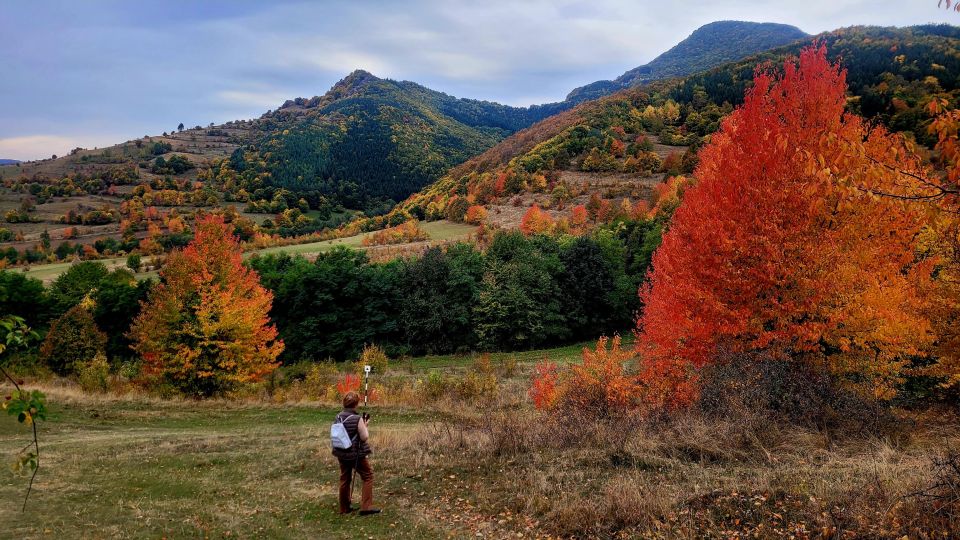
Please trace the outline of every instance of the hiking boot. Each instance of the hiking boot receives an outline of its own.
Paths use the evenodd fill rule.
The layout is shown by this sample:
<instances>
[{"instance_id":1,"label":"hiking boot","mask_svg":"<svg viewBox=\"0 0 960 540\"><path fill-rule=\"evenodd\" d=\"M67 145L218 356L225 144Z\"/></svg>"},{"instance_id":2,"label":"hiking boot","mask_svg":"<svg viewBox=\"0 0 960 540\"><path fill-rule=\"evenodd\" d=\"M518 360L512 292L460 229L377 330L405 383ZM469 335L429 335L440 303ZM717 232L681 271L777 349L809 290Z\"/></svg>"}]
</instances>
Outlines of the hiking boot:
<instances>
[{"instance_id":1,"label":"hiking boot","mask_svg":"<svg viewBox=\"0 0 960 540\"><path fill-rule=\"evenodd\" d=\"M381 509L370 509L366 510L361 510L358 515L364 516L377 514L381 513Z\"/></svg>"}]
</instances>

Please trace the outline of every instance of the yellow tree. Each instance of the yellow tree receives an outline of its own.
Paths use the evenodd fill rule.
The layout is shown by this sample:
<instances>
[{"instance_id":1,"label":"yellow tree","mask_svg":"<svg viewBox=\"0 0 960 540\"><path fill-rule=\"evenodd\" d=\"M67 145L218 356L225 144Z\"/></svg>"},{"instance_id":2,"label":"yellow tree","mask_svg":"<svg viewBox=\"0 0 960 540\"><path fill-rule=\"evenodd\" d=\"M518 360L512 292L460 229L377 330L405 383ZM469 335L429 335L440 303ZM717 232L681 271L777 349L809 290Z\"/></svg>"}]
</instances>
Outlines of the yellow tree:
<instances>
[{"instance_id":1,"label":"yellow tree","mask_svg":"<svg viewBox=\"0 0 960 540\"><path fill-rule=\"evenodd\" d=\"M202 397L228 392L243 384L259 380L278 366L276 359L283 349L283 342L277 339L277 331L268 321L273 295L261 285L257 273L243 265L239 243L221 216L209 216L198 220L193 241L181 251L171 254L161 272L161 282L153 291L131 329L133 348L143 356L145 376L151 381L169 384L187 394Z\"/></svg>"}]
</instances>

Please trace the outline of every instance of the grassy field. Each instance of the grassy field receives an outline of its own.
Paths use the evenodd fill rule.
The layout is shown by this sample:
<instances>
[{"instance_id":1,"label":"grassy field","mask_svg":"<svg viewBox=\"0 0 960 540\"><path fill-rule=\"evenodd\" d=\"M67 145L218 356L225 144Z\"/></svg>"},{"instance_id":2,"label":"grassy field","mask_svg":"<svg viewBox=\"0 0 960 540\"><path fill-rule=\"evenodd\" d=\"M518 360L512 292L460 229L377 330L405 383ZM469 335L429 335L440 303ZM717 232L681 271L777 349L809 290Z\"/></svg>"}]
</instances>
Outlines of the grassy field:
<instances>
[{"instance_id":1,"label":"grassy field","mask_svg":"<svg viewBox=\"0 0 960 540\"><path fill-rule=\"evenodd\" d=\"M536 413L525 395L534 361L545 357L563 363L578 358L581 345L510 355L491 354L492 365L512 356L518 360L516 370L498 372L494 395L468 396L457 393L466 370L475 369L475 355L426 357L395 364L388 377L419 384L433 371L445 375L451 392L435 399L414 395L371 404L377 503L385 512L371 517L336 515L337 467L328 450L328 425L337 408L333 402L275 402L265 395L237 401L165 400L137 393L89 395L70 382L35 383L48 394L53 415L41 425L41 468L26 511L19 511L28 480L0 467L0 536L14 538L566 538L746 538L949 537L959 530L941 507L927 505L914 494L938 482L960 480L939 476L936 461L946 450L960 446L960 430L954 415L906 413L897 430L839 438L825 431L770 422L747 411L725 419L681 413L668 420L566 422L561 415ZM29 439L29 430L7 418L0 420L0 462L10 462Z\"/></svg>"},{"instance_id":2,"label":"grassy field","mask_svg":"<svg viewBox=\"0 0 960 540\"><path fill-rule=\"evenodd\" d=\"M247 257L257 254L279 253L283 252L292 254L311 255L327 251L338 245L361 249L363 238L373 233L364 233L359 235L333 240L286 246L275 247L244 253ZM466 237L475 230L474 226L444 221L436 221L422 224L422 228L429 234L431 241L439 241L454 240ZM36 265L32 266L25 272L30 276L43 281L52 281L71 266L70 262ZM112 269L125 266L126 257L110 258L99 260ZM156 278L157 272L147 272L136 275L139 279Z\"/></svg>"},{"instance_id":3,"label":"grassy field","mask_svg":"<svg viewBox=\"0 0 960 540\"><path fill-rule=\"evenodd\" d=\"M267 406L208 403L94 399L51 392L55 412L42 429L42 467L25 513L19 508L26 484L23 478L13 476L5 466L0 476L0 518L7 537L28 538L183 537L354 538L436 538L441 532L418 517L414 500L427 488L416 463L397 457L407 455L418 417L401 411L376 411L377 449L378 494L385 505L385 514L373 518L341 517L336 514L336 464L328 450L328 424L335 410L317 405ZM6 420L0 424L0 443L4 458L28 436L25 430Z\"/></svg>"},{"instance_id":4,"label":"grassy field","mask_svg":"<svg viewBox=\"0 0 960 540\"><path fill-rule=\"evenodd\" d=\"M256 253L264 254L284 252L294 254L313 254L327 251L338 245L360 248L364 238L373 233L364 233L359 235L327 241L269 248L257 251ZM465 238L477 228L475 226L444 221L439 221L422 223L421 227L429 234L431 241L438 241L453 240L459 238Z\"/></svg>"}]
</instances>

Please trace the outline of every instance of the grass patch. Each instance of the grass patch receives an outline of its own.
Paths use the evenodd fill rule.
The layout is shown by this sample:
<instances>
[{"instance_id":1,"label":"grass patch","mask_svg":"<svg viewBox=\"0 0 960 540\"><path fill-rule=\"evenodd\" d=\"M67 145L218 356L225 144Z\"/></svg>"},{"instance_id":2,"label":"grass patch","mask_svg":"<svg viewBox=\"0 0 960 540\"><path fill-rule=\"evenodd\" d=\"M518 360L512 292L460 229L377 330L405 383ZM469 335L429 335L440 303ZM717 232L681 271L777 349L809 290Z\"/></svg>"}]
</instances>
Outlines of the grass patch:
<instances>
[{"instance_id":1,"label":"grass patch","mask_svg":"<svg viewBox=\"0 0 960 540\"><path fill-rule=\"evenodd\" d=\"M361 245L364 238L373 233L365 233L354 236L326 241L275 247L248 252L243 255L248 258L254 254L287 253L307 255L325 252L338 245L359 249L366 249ZM475 226L445 221L422 223L421 227L430 235L430 241L441 241L465 238L475 230ZM47 282L51 281L68 269L74 263L68 262L32 265L28 270L20 269L31 277ZM125 267L126 257L99 259L110 269ZM139 279L157 278L158 272L146 272L135 275Z\"/></svg>"},{"instance_id":2,"label":"grass patch","mask_svg":"<svg viewBox=\"0 0 960 540\"><path fill-rule=\"evenodd\" d=\"M339 245L357 248L361 248L363 239L374 233L369 232L349 237L325 241L287 246L282 246L262 249L251 253L268 254L272 253L313 254L328 251ZM431 241L440 241L464 238L475 230L476 226L455 223L447 221L421 223L421 228L428 233Z\"/></svg>"},{"instance_id":3,"label":"grass patch","mask_svg":"<svg viewBox=\"0 0 960 540\"><path fill-rule=\"evenodd\" d=\"M390 448L402 448L422 417L399 411L376 411L383 456L374 462L378 476L378 493L385 506L384 515L367 518L341 517L336 514L336 465L327 448L326 430L335 411L329 407L241 405L227 402L211 403L59 398L54 392L52 418L42 426L42 466L27 511L21 514L19 502L26 484L4 467L0 480L0 519L10 537L88 537L93 530L96 537L197 537L336 538L378 537L434 538L442 533L419 518L410 496L403 495L406 476L415 474L403 461L390 457ZM0 423L0 455L8 462L28 432L10 421Z\"/></svg>"},{"instance_id":4,"label":"grass patch","mask_svg":"<svg viewBox=\"0 0 960 540\"><path fill-rule=\"evenodd\" d=\"M546 359L559 364L564 364L581 361L582 357L582 352L584 348L594 349L596 341L586 341L584 342L553 348L511 352L497 352L489 353L491 362L495 364L514 358L518 364L532 364ZM430 369L464 367L474 362L479 353L469 353L467 354L430 355L408 359L415 369ZM623 340L623 347L632 346L633 340L633 334L627 334ZM395 361L394 369L403 369L404 365L402 361Z\"/></svg>"}]
</instances>

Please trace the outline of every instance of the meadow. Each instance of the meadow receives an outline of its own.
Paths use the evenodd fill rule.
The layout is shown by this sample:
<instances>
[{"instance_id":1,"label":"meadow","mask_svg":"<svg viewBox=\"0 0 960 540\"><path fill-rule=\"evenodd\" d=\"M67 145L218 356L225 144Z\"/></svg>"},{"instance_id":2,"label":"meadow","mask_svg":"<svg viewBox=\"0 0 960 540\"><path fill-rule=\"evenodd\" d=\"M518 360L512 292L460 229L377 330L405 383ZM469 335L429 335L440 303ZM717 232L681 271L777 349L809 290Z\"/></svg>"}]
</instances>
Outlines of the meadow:
<instances>
[{"instance_id":1,"label":"meadow","mask_svg":"<svg viewBox=\"0 0 960 540\"><path fill-rule=\"evenodd\" d=\"M421 357L394 363L376 384L381 395L371 403L376 499L385 513L370 517L336 515L336 464L328 449L328 425L338 408L330 396L262 392L231 400L162 399L121 385L104 394L86 393L62 378L30 385L48 393L52 415L41 426L41 468L25 511L19 510L28 480L5 469L0 478L0 516L11 538L205 537L210 538L542 538L571 537L743 538L884 536L921 530L943 539L957 532L950 513L938 514L922 494L937 482L958 480L942 473L943 449L960 445L960 432L955 416L901 411L898 422L911 428L839 437L829 431L761 421L746 412L720 420L692 412L661 421L624 417L575 425L533 409L525 394L536 361L545 358L564 363L577 359L580 345L513 355ZM0 457L9 462L29 437L27 427L6 421L0 425ZM476 393L464 393L463 381L478 371L494 377L494 385ZM445 381L440 389L427 387L438 377Z\"/></svg>"},{"instance_id":2,"label":"meadow","mask_svg":"<svg viewBox=\"0 0 960 540\"><path fill-rule=\"evenodd\" d=\"M354 236L324 241L274 247L256 250L245 253L246 258L255 254L286 253L309 256L328 251L337 246L344 246L356 249L365 249L362 244L363 239L373 233L362 233ZM471 233L475 230L474 226L445 221L423 223L422 227L430 236L430 242L441 242L466 238ZM23 271L29 276L45 282L51 281L70 268L73 262L62 262L29 266ZM100 259L109 269L125 267L126 257ZM157 278L157 271L136 273L138 279Z\"/></svg>"}]
</instances>

